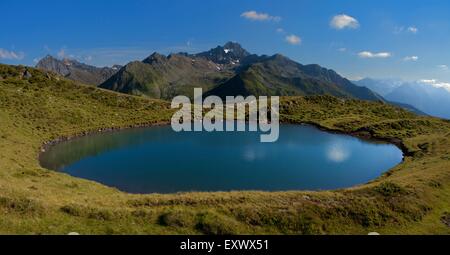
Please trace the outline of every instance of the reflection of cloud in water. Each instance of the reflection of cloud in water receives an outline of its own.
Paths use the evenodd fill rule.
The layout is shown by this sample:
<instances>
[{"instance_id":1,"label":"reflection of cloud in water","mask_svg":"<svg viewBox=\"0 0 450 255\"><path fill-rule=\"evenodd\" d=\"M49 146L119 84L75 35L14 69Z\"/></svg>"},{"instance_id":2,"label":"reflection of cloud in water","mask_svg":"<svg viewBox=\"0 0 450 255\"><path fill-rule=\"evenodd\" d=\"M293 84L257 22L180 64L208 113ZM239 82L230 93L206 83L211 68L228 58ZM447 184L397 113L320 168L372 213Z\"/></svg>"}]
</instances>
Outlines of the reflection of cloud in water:
<instances>
[{"instance_id":1,"label":"reflection of cloud in water","mask_svg":"<svg viewBox=\"0 0 450 255\"><path fill-rule=\"evenodd\" d=\"M248 148L243 152L243 156L244 160L251 162L255 161L256 160L262 159L264 158L266 153L262 150L256 150L252 148Z\"/></svg>"},{"instance_id":2,"label":"reflection of cloud in water","mask_svg":"<svg viewBox=\"0 0 450 255\"><path fill-rule=\"evenodd\" d=\"M349 158L351 154L350 151L345 148L341 144L335 143L328 147L326 154L327 154L327 158L331 161L338 163L345 161Z\"/></svg>"}]
</instances>

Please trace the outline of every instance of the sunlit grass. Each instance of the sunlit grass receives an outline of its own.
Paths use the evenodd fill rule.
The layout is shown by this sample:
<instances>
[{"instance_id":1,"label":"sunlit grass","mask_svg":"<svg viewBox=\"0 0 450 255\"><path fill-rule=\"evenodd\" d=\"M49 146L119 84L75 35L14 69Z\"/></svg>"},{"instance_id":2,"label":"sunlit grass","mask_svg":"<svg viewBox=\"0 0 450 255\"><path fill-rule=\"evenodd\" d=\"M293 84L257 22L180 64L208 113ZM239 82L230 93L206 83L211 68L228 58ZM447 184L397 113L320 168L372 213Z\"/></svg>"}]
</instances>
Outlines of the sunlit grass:
<instances>
[{"instance_id":1,"label":"sunlit grass","mask_svg":"<svg viewBox=\"0 0 450 255\"><path fill-rule=\"evenodd\" d=\"M52 140L106 129L167 123L172 113L168 102L129 96L79 84L29 68L32 78L21 78L26 68L0 65L0 233L66 233L74 231L84 234L142 234L187 234L278 233L305 234L366 233L372 231L383 233L450 233L450 229L442 223L441 217L450 210L450 122L436 118L419 116L383 103L340 99L328 96L282 98L281 103L281 121L293 123L310 123L325 129L370 138L376 138L390 141L402 147L407 156L403 163L368 184L344 190L320 192L250 192L229 192L133 195L90 181L76 178L41 168L38 161L38 155L44 143Z\"/></svg>"}]
</instances>

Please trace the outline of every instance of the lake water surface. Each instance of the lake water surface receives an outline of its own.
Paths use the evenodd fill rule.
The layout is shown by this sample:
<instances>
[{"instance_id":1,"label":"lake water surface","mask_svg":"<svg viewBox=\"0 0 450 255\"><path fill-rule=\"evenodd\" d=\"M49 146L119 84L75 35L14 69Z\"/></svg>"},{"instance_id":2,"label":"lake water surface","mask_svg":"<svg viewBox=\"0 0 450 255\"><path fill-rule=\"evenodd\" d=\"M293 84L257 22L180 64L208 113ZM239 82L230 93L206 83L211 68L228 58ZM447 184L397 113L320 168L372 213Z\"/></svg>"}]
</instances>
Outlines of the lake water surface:
<instances>
[{"instance_id":1,"label":"lake water surface","mask_svg":"<svg viewBox=\"0 0 450 255\"><path fill-rule=\"evenodd\" d=\"M365 183L379 176L402 161L402 152L394 145L364 141L350 136L327 133L310 126L300 125L280 125L280 139L274 143L259 143L259 133L251 132L186 132L176 133L168 126L133 129L93 135L79 138L52 146L48 151L41 155L41 163L43 167L67 173L73 176L96 181L132 193L167 193L185 191L215 191L248 190L278 191L291 190L320 190L342 188Z\"/></svg>"}]
</instances>

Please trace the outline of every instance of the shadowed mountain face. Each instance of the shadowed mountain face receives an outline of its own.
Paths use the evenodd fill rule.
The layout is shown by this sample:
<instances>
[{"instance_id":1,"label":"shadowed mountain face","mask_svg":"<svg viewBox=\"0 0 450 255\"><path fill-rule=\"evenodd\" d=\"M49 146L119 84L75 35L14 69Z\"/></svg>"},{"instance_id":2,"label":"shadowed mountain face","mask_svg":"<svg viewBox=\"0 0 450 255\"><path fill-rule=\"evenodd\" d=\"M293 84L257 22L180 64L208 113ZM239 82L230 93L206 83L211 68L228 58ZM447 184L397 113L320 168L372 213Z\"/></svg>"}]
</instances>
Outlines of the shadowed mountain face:
<instances>
[{"instance_id":1,"label":"shadowed mountain face","mask_svg":"<svg viewBox=\"0 0 450 255\"><path fill-rule=\"evenodd\" d=\"M42 59L37 63L36 67L42 70L49 71L53 72L72 80L87 84L96 86L104 82L119 70L122 66L105 67L101 68L84 64L72 59L65 59L61 60L48 55Z\"/></svg>"},{"instance_id":2,"label":"shadowed mountain face","mask_svg":"<svg viewBox=\"0 0 450 255\"><path fill-rule=\"evenodd\" d=\"M333 71L323 68L318 65L302 65L279 54L272 56L262 56L252 55L238 44L233 42L229 42L208 51L196 54L179 53L166 56L156 53L141 61L131 62L99 86L103 88L136 95L142 95L154 98L169 99L179 95L193 96L193 88L201 87L206 95L216 95L220 97L242 95L268 96L277 95L308 95L327 94L340 97L355 98L366 100L383 100L382 98L368 89L359 87L353 84Z\"/></svg>"},{"instance_id":3,"label":"shadowed mountain face","mask_svg":"<svg viewBox=\"0 0 450 255\"><path fill-rule=\"evenodd\" d=\"M217 95L221 97L241 95L245 96L250 95L260 96L267 95L279 95L283 96L296 95L308 95L327 94L341 97L356 98L366 100L383 100L382 98L368 89L359 87L342 77L332 70L323 68L318 65L302 65L278 54L270 57L261 57L255 61L249 63L246 67L242 68L238 74L231 79L208 92L207 95Z\"/></svg>"},{"instance_id":4,"label":"shadowed mountain face","mask_svg":"<svg viewBox=\"0 0 450 255\"><path fill-rule=\"evenodd\" d=\"M153 98L170 99L179 95L186 95L192 98L194 88L201 87L205 92L211 89L215 86L227 80L233 76L233 72L219 64L213 62L205 58L190 56L183 54L174 54L167 56L155 53L149 57L140 62L140 61L131 62L121 69L118 73L114 75L99 87L135 95L141 95Z\"/></svg>"},{"instance_id":5,"label":"shadowed mountain face","mask_svg":"<svg viewBox=\"0 0 450 255\"><path fill-rule=\"evenodd\" d=\"M356 82L357 85L364 86L378 93L388 100L395 102L412 105L413 106L421 111L434 116L450 119L450 91L442 87L435 86L421 82L405 82L398 80L379 80L367 78Z\"/></svg>"}]
</instances>

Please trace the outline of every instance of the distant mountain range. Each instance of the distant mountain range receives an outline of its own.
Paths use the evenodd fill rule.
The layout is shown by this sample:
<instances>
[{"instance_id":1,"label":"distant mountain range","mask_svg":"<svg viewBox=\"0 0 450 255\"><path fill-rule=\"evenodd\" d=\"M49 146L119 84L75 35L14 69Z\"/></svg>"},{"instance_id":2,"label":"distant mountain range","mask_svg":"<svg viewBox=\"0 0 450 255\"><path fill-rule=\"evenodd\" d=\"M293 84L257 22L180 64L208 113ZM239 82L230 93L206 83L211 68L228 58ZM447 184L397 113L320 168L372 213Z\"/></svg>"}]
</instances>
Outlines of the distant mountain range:
<instances>
[{"instance_id":1,"label":"distant mountain range","mask_svg":"<svg viewBox=\"0 0 450 255\"><path fill-rule=\"evenodd\" d=\"M251 54L237 43L229 42L222 46L218 46L208 51L196 54L178 53L166 56L155 52L144 60L131 62L124 66L117 66L100 68L88 65L69 59L58 59L48 55L37 64L38 68L54 72L70 79L84 83L119 92L153 98L169 100L178 95L186 95L193 98L193 88L202 87L205 96L214 95L221 97L242 95L269 96L323 95L327 94L343 98L353 98L357 99L387 101L376 92L384 89L372 91L373 86L368 88L356 85L350 81L342 77L334 71L317 65L302 65L280 54L276 54L272 56ZM418 113L422 113L405 102L399 101L396 105Z\"/></svg>"},{"instance_id":2,"label":"distant mountain range","mask_svg":"<svg viewBox=\"0 0 450 255\"><path fill-rule=\"evenodd\" d=\"M99 85L105 81L113 75L119 70L120 70L121 66L116 65L112 67L105 67L101 68L81 63L75 60L66 58L64 59L58 59L49 55L48 55L37 63L36 67L42 70L50 71L65 77L69 79L90 85Z\"/></svg>"},{"instance_id":3,"label":"distant mountain range","mask_svg":"<svg viewBox=\"0 0 450 255\"><path fill-rule=\"evenodd\" d=\"M367 78L359 81L354 81L355 84L371 89L385 98L390 101L411 105L420 110L430 115L450 119L450 91L445 88L436 86L432 84L421 81L413 82L405 82L400 80L388 79L381 80Z\"/></svg>"},{"instance_id":4,"label":"distant mountain range","mask_svg":"<svg viewBox=\"0 0 450 255\"><path fill-rule=\"evenodd\" d=\"M179 53L166 56L156 53L141 61L132 62L128 64L101 85L100 87L126 93L164 99L170 99L179 94L192 96L194 87L202 87L206 95L216 95L220 97L242 95L268 95L307 95L328 94L340 97L355 98L367 100L382 100L382 98L368 89L359 87L339 75L335 72L316 65L302 65L279 54L272 56L258 56L250 53L241 47L238 43L228 42L223 46L219 46L208 51L196 54Z\"/></svg>"}]
</instances>

